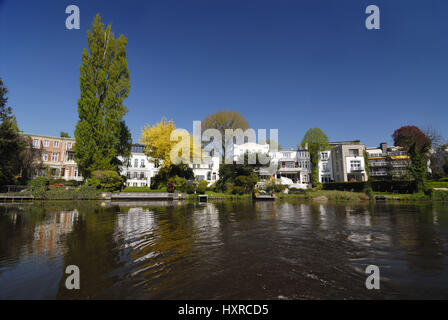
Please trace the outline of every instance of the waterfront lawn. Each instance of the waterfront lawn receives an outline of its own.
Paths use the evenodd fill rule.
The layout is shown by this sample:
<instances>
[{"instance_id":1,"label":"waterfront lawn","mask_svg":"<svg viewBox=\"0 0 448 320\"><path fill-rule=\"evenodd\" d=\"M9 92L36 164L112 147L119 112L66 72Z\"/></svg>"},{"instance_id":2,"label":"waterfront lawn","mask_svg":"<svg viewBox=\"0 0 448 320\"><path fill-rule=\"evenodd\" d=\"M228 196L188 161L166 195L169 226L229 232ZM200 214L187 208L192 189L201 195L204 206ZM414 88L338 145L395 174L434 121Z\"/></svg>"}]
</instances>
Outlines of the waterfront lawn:
<instances>
[{"instance_id":1,"label":"waterfront lawn","mask_svg":"<svg viewBox=\"0 0 448 320\"><path fill-rule=\"evenodd\" d=\"M150 187L139 187L127 186L123 190L115 192L167 192L166 187L165 188L157 189L150 189Z\"/></svg>"},{"instance_id":2,"label":"waterfront lawn","mask_svg":"<svg viewBox=\"0 0 448 320\"><path fill-rule=\"evenodd\" d=\"M380 192L373 192L374 195L384 196L388 200L397 200L418 201L422 201L431 200L430 196L423 193L405 194L394 193Z\"/></svg>"},{"instance_id":3,"label":"waterfront lawn","mask_svg":"<svg viewBox=\"0 0 448 320\"><path fill-rule=\"evenodd\" d=\"M312 199L318 197L325 197L329 200L356 200L354 201L363 200L369 200L369 197L365 193L361 192L340 191L336 190L306 190L287 194L280 193L276 194L278 199Z\"/></svg>"},{"instance_id":4,"label":"waterfront lawn","mask_svg":"<svg viewBox=\"0 0 448 320\"><path fill-rule=\"evenodd\" d=\"M428 188L448 188L448 181L427 181L426 184Z\"/></svg>"}]
</instances>

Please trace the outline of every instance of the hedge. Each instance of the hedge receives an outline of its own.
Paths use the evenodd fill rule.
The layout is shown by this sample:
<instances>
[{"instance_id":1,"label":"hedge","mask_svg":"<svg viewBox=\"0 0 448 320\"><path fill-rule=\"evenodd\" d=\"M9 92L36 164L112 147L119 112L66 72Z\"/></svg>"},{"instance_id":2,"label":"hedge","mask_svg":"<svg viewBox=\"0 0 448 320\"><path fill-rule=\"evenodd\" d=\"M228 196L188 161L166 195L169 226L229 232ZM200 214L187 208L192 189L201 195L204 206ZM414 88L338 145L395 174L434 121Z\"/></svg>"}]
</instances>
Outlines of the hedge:
<instances>
[{"instance_id":1,"label":"hedge","mask_svg":"<svg viewBox=\"0 0 448 320\"><path fill-rule=\"evenodd\" d=\"M430 192L431 198L432 200L439 201L448 201L448 191L442 190L431 190Z\"/></svg>"}]
</instances>

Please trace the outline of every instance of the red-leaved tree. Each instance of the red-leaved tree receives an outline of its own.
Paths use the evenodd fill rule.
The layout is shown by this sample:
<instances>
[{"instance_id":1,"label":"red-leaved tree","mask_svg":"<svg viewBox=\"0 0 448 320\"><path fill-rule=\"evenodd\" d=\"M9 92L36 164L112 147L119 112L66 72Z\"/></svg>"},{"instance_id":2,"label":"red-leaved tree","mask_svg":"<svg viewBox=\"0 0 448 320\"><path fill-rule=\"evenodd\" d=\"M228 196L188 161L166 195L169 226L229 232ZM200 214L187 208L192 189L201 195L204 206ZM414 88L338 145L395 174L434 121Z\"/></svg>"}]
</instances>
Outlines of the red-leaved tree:
<instances>
[{"instance_id":1,"label":"red-leaved tree","mask_svg":"<svg viewBox=\"0 0 448 320\"><path fill-rule=\"evenodd\" d=\"M414 143L416 143L416 146L420 152L424 152L431 147L431 139L416 126L404 126L394 131L392 136L394 140L394 145L403 147L407 149Z\"/></svg>"}]
</instances>

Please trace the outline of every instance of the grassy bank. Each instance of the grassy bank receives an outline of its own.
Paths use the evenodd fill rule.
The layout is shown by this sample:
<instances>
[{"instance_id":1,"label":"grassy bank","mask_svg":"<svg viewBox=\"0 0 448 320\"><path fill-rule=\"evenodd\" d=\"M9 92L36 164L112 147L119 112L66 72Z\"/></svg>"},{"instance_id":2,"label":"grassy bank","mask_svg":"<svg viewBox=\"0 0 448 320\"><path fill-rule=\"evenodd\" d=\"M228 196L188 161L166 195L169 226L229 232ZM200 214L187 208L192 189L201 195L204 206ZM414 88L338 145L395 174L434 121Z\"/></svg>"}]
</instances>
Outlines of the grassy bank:
<instances>
[{"instance_id":1,"label":"grassy bank","mask_svg":"<svg viewBox=\"0 0 448 320\"><path fill-rule=\"evenodd\" d=\"M277 194L277 199L312 199L320 197L325 197L329 200L360 201L366 201L370 199L365 193L359 192L342 191L330 190L312 190L310 191L306 191L294 193L286 194L281 193Z\"/></svg>"}]
</instances>

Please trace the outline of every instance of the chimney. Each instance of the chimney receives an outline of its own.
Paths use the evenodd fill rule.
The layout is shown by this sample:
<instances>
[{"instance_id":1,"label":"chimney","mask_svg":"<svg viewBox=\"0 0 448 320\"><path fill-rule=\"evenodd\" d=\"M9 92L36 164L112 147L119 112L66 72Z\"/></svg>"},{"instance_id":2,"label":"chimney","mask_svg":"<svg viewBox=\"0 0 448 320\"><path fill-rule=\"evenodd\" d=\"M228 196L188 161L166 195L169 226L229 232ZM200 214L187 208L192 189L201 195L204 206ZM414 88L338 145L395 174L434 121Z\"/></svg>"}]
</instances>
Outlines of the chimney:
<instances>
[{"instance_id":1,"label":"chimney","mask_svg":"<svg viewBox=\"0 0 448 320\"><path fill-rule=\"evenodd\" d=\"M380 147L382 151L382 153L387 153L387 143L383 142L381 144L380 142Z\"/></svg>"}]
</instances>

